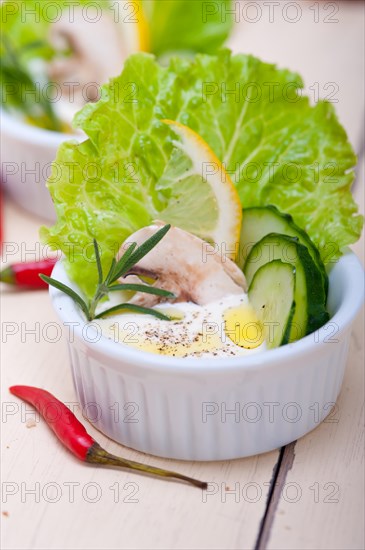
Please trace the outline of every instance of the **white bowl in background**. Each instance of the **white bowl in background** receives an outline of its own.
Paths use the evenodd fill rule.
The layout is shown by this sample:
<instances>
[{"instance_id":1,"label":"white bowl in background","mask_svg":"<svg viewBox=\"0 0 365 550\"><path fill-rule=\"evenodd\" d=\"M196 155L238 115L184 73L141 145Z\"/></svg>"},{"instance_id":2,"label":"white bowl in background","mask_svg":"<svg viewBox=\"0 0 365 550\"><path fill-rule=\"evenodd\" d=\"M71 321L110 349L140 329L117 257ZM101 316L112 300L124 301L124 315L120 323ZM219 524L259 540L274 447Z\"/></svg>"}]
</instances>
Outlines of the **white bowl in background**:
<instances>
[{"instance_id":1,"label":"white bowl in background","mask_svg":"<svg viewBox=\"0 0 365 550\"><path fill-rule=\"evenodd\" d=\"M352 324L363 302L364 286L364 272L356 256L348 251L331 270L328 306L331 318L327 324L317 331L292 344L254 355L225 358L177 358L147 353L110 340L101 335L97 325L87 324L80 310L68 296L53 288L50 292L54 308L70 334L68 342L74 385L84 413L97 428L116 441L131 448L162 457L204 461L234 459L268 451L289 443L314 429L331 411L339 394L346 364ZM52 276L73 287L60 261L55 268ZM69 332L70 323L74 323L73 334Z\"/></svg>"},{"instance_id":2,"label":"white bowl in background","mask_svg":"<svg viewBox=\"0 0 365 550\"><path fill-rule=\"evenodd\" d=\"M45 183L50 171L50 167L56 156L57 150L61 143L67 140L74 139L81 141L80 134L69 134L50 131L30 125L1 110L1 176L3 188L12 199L23 208L33 214L52 222L56 221L56 216L51 197Z\"/></svg>"}]
</instances>

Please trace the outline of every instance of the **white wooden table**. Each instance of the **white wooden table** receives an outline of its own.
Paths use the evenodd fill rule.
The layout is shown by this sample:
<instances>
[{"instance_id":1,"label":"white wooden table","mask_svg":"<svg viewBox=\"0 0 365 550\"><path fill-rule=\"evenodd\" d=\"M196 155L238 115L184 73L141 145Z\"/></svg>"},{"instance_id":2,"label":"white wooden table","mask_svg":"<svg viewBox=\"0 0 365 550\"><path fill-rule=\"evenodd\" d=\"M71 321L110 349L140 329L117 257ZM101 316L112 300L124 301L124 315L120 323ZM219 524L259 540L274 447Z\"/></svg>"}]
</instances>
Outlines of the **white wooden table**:
<instances>
[{"instance_id":1,"label":"white wooden table","mask_svg":"<svg viewBox=\"0 0 365 550\"><path fill-rule=\"evenodd\" d=\"M363 353L363 315L359 316L355 325L345 378L335 414L310 434L282 449L245 459L219 463L194 463L163 460L141 454L112 442L88 425L89 430L106 449L130 458L173 469L219 484L219 492L203 497L201 491L183 484L167 482L125 472L91 467L77 461L57 442L43 422L34 422L34 412L9 395L7 387L17 383L46 387L63 401L75 404L78 417L83 418L77 408L65 345L62 340L54 341L51 333L44 337L48 324L57 321L46 292L16 292L3 287L1 299L2 347L1 351L2 439L2 548L7 549L169 549L252 548L291 549L364 549L364 517L363 410L364 394ZM261 4L261 18L255 22L254 3L239 2L239 21L230 45L234 50L251 53L298 71L304 76L309 94L318 88L321 96L335 89L336 108L361 161L355 192L358 201L363 205L364 159L363 99L364 93L364 8L363 2L300 2L301 16L296 23L286 21L296 17L290 2L279 2L271 23L268 3ZM39 221L7 201L4 214L5 241L15 243L19 250L11 260L34 259L33 248L37 250ZM353 247L363 259L363 239ZM335 88L325 88L329 82L336 84Z\"/></svg>"}]
</instances>

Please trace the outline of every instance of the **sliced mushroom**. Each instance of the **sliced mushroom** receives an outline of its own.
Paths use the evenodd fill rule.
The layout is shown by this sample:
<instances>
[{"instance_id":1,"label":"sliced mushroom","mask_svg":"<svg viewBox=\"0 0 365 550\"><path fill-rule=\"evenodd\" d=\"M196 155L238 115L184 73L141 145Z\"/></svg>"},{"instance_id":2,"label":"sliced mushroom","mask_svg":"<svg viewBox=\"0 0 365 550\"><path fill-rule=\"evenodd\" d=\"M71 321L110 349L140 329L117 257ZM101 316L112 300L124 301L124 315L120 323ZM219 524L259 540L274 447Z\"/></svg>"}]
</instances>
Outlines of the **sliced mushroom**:
<instances>
[{"instance_id":1,"label":"sliced mushroom","mask_svg":"<svg viewBox=\"0 0 365 550\"><path fill-rule=\"evenodd\" d=\"M60 84L64 95L72 96L70 100L78 106L88 101L95 101L98 97L98 86L108 81L109 78L120 74L124 61L127 56L121 34L111 15L104 11L98 21L91 22L85 21L83 9L74 9L72 21L67 9L58 21L51 25L49 38L51 43L59 52L63 52L66 48L71 48L71 55L67 56L63 55L57 56L48 66L48 75L50 79Z\"/></svg>"},{"instance_id":2,"label":"sliced mushroom","mask_svg":"<svg viewBox=\"0 0 365 550\"><path fill-rule=\"evenodd\" d=\"M130 274L149 277L155 280L154 286L173 292L176 297L174 301L190 301L202 305L206 304L232 294L242 294L246 289L246 281L242 272L231 259L221 257L220 253L213 249L206 253L206 243L201 239L187 232L176 227L172 227L159 243L143 258L133 267ZM135 242L140 245L155 233L164 224L156 221L154 224L140 229L128 238L128 243ZM140 293L136 293L130 303L151 307L162 299L157 296ZM119 255L124 252L127 242L121 248Z\"/></svg>"}]
</instances>

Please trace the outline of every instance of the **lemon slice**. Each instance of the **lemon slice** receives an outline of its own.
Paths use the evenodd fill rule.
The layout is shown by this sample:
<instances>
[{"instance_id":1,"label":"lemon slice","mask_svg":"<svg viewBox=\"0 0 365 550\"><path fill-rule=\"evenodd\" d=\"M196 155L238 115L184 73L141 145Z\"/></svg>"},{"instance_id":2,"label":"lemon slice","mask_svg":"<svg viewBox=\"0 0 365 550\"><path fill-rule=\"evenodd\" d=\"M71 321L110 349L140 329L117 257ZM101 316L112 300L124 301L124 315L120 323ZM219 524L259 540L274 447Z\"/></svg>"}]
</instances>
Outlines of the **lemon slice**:
<instances>
[{"instance_id":1,"label":"lemon slice","mask_svg":"<svg viewBox=\"0 0 365 550\"><path fill-rule=\"evenodd\" d=\"M180 139L173 142L175 147L163 174L156 186L157 190L168 198L166 207L159 214L160 218L192 233L209 242L217 245L223 257L235 258L237 254L242 218L242 206L236 189L230 177L219 160L204 140L195 132L188 127L178 122L170 120L161 120L167 124Z\"/></svg>"},{"instance_id":2,"label":"lemon slice","mask_svg":"<svg viewBox=\"0 0 365 550\"><path fill-rule=\"evenodd\" d=\"M139 0L133 0L133 3L129 0L119 0L118 5L118 11L115 12L115 20L119 26L119 30L121 34L127 55L128 55L142 51L149 51L150 40L149 35L149 28L142 6L142 2Z\"/></svg>"}]
</instances>

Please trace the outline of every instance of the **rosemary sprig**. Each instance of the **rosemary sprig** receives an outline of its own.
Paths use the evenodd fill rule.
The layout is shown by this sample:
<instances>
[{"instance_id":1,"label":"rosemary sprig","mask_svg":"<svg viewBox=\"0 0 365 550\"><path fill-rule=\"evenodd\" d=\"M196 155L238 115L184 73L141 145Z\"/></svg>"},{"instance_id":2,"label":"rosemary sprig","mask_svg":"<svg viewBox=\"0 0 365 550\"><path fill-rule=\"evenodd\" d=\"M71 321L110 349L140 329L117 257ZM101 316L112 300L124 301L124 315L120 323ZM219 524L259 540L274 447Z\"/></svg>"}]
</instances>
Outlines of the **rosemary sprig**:
<instances>
[{"instance_id":1,"label":"rosemary sprig","mask_svg":"<svg viewBox=\"0 0 365 550\"><path fill-rule=\"evenodd\" d=\"M98 273L98 283L94 297L88 303L71 288L57 280L42 274L39 275L43 281L63 292L72 298L84 313L88 321L100 318L111 313L123 310L128 310L146 314L150 314L160 319L167 320L171 319L155 309L142 307L134 304L124 303L117 305L96 315L96 308L100 301L111 292L121 290L129 290L148 293L160 296L173 298L174 294L168 291L145 284L131 284L127 283L123 284L116 283L117 280L127 274L130 269L158 244L170 228L170 225L165 225L138 247L136 243L132 243L126 250L118 261L114 257L111 263L107 276L104 278L98 244L94 238L94 246L95 256Z\"/></svg>"},{"instance_id":2,"label":"rosemary sprig","mask_svg":"<svg viewBox=\"0 0 365 550\"><path fill-rule=\"evenodd\" d=\"M138 313L151 314L160 319L165 320L170 320L170 318L165 315L157 310L136 305L135 304L123 303L124 304L117 305L111 308L106 310L99 314L95 316L95 320L101 318L109 314L119 312L117 311L125 310L134 311Z\"/></svg>"}]
</instances>

